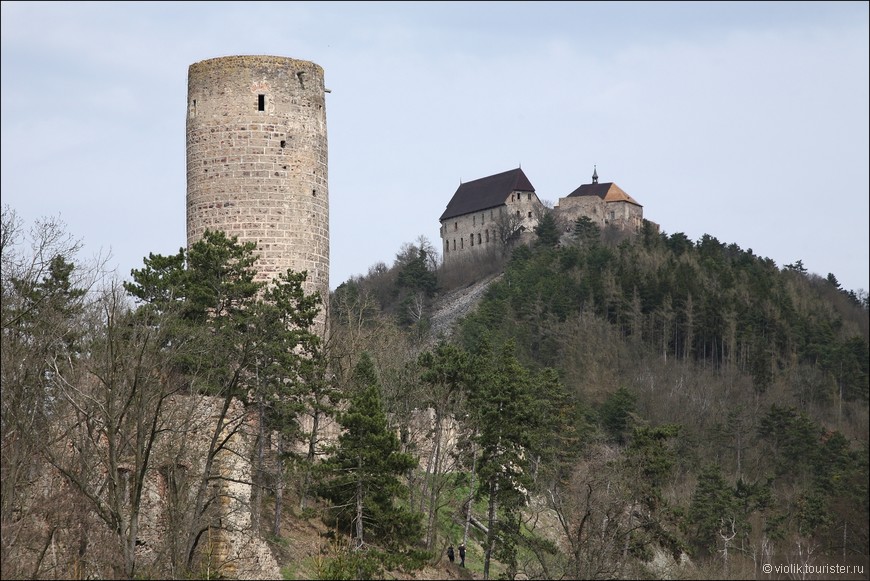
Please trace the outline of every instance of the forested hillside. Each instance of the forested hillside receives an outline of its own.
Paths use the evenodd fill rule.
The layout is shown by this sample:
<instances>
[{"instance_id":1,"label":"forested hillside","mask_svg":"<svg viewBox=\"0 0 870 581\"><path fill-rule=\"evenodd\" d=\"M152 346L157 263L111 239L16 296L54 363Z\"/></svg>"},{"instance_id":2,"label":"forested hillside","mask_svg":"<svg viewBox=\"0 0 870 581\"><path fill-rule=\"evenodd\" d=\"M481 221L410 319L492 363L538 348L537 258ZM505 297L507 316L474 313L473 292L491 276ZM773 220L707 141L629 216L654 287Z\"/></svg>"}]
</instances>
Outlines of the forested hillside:
<instances>
[{"instance_id":1,"label":"forested hillside","mask_svg":"<svg viewBox=\"0 0 870 581\"><path fill-rule=\"evenodd\" d=\"M756 577L764 563L804 563L861 562L868 553L868 294L840 288L833 273L824 278L807 273L799 260L781 268L768 259L706 234L695 243L682 234L661 234L649 222L637 237L619 242L582 218L569 234L561 234L551 221L542 220L535 245L517 247L504 263L504 274L451 338L451 346L466 358L482 357L471 370L483 369L500 354L531 375L552 373L554 390L528 380L527 391L507 396L531 414L540 409L550 423L507 415L510 409L498 408L502 422L527 425L538 443L524 442L523 475L522 487L534 500L515 515L507 508L494 545L508 570L539 578L592 578L665 576ZM414 254L406 247L390 270L382 266L338 289L334 313L346 313L350 297L371 299L372 312L387 312L423 344L427 316L407 317L408 296L424 304L425 294L410 284ZM465 401L449 411L467 419L505 403L493 394L478 398L488 383L472 372L464 385ZM380 345L386 377L401 374L394 363L398 348ZM547 529L516 526L515 518L547 522ZM408 404L398 401L389 404L398 417Z\"/></svg>"},{"instance_id":2,"label":"forested hillside","mask_svg":"<svg viewBox=\"0 0 870 581\"><path fill-rule=\"evenodd\" d=\"M622 240L582 219L569 232L542 218L533 243L461 272L439 269L435 251L424 238L400 248L393 265L379 264L323 297L302 292L306 273L289 272L268 284L254 282L255 247L213 232L175 256L150 255L127 281L101 282L99 266L79 262L77 245L56 222L40 222L29 231L4 207L2 241L2 578L597 578L765 578L763 565L864 565L870 552L868 477L868 304L866 292L841 289L833 273L824 278L805 272L799 260L785 267L707 234L696 242L646 225L641 234ZM429 323L443 296L501 270L481 300L450 332L435 335ZM328 307L329 331L322 338L311 331L316 312ZM446 561L445 548L467 546L466 568Z\"/></svg>"},{"instance_id":3,"label":"forested hillside","mask_svg":"<svg viewBox=\"0 0 870 581\"><path fill-rule=\"evenodd\" d=\"M650 527L637 531L680 546L697 564L707 562L718 574L757 575L757 565L775 558L790 562L812 553L816 558L868 554L867 432L868 370L867 296L840 289L833 274L824 279L805 273L799 261L780 270L772 261L705 234L696 244L681 234L659 235L649 224L637 239L611 247L602 245L593 225L582 220L561 244L542 234L536 247L515 250L503 280L462 327L462 342L472 350L482 336L493 335L516 342L518 358L531 367L547 366L557 369L586 420L578 470L551 485L553 490L586 484L605 449L629 462L652 435L659 446L653 472L641 471L644 492L628 491L621 504L642 503ZM594 516L593 494L582 508ZM650 549L639 543L639 556Z\"/></svg>"}]
</instances>

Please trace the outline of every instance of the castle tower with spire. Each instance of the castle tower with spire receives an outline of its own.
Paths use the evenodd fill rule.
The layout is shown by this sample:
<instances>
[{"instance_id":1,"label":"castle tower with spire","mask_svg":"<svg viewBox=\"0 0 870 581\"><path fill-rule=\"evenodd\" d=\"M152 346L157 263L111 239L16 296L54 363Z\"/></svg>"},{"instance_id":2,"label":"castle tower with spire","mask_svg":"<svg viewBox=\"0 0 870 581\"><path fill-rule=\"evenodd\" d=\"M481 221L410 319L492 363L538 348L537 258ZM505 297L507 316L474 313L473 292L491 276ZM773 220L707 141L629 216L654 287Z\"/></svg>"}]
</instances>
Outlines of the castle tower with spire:
<instances>
[{"instance_id":1,"label":"castle tower with spire","mask_svg":"<svg viewBox=\"0 0 870 581\"><path fill-rule=\"evenodd\" d=\"M560 199L554 209L563 222L570 225L580 217L587 217L603 229L610 228L630 232L638 232L643 225L643 207L632 197L613 182L599 183L599 177L597 173L597 166L594 166L591 183L581 185L566 196Z\"/></svg>"}]
</instances>

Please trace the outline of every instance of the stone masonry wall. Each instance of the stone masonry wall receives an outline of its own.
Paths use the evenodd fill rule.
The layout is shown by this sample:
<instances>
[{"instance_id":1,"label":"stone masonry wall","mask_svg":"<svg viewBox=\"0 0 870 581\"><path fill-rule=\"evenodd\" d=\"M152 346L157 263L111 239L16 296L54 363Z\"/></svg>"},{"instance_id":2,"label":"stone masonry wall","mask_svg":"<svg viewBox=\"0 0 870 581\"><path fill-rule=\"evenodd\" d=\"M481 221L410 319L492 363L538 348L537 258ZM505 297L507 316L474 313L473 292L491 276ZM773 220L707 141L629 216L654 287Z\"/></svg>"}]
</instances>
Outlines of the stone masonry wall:
<instances>
[{"instance_id":1,"label":"stone masonry wall","mask_svg":"<svg viewBox=\"0 0 870 581\"><path fill-rule=\"evenodd\" d=\"M187 143L187 241L189 246L200 239L206 229L221 230L243 242L255 241L260 258L256 266L259 279L268 280L289 269L308 272L306 292L320 291L325 305L329 291L329 251L328 156L323 68L311 62L272 56L231 56L201 61L190 66L188 76ZM317 321L321 333L325 328L325 308Z\"/></svg>"},{"instance_id":2,"label":"stone masonry wall","mask_svg":"<svg viewBox=\"0 0 870 581\"><path fill-rule=\"evenodd\" d=\"M579 196L577 197L568 197L560 199L559 204L555 209L557 218L568 227L572 229L574 221L583 216L587 216L602 229L609 226L635 231L641 227L643 219L643 213L641 207L625 202L607 202L596 196Z\"/></svg>"},{"instance_id":3,"label":"stone masonry wall","mask_svg":"<svg viewBox=\"0 0 870 581\"><path fill-rule=\"evenodd\" d=\"M234 399L226 414L226 425L218 438L226 440L224 449L217 454L211 474L211 494L216 498L215 513L210 516L214 532L201 543L202 558L211 570L222 576L238 579L280 579L279 568L266 542L261 539L251 520L252 470L251 460L257 431L256 414L248 411L240 401ZM165 514L173 493L168 470L173 472L172 478L184 481L185 498L180 501L188 512L192 509L197 484L203 476L209 447L223 403L223 398L196 395L174 397L167 401L162 421L183 430L183 437L175 429L162 434L155 443L153 456L156 466L147 475L140 518L140 556L147 561L151 558L160 558L158 553L151 553L152 549L161 547L167 537ZM173 465L167 467L165 459L173 459Z\"/></svg>"},{"instance_id":4,"label":"stone masonry wall","mask_svg":"<svg viewBox=\"0 0 870 581\"><path fill-rule=\"evenodd\" d=\"M587 216L600 227L604 228L605 208L605 202L600 198L596 196L580 196L578 197L568 197L560 199L556 208L558 217L569 226L573 227L573 223L579 218L583 216Z\"/></svg>"}]
</instances>

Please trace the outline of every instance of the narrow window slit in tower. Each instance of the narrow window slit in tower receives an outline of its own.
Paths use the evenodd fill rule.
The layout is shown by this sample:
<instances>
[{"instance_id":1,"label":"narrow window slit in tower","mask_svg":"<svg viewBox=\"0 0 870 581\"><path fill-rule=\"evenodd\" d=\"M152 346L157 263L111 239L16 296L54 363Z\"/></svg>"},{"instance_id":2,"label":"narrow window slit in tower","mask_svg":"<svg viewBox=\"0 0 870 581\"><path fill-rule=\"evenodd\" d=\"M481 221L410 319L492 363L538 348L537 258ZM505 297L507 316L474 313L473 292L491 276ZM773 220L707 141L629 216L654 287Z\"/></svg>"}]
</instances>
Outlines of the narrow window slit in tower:
<instances>
[{"instance_id":1,"label":"narrow window slit in tower","mask_svg":"<svg viewBox=\"0 0 870 581\"><path fill-rule=\"evenodd\" d=\"M317 193L316 195L316 189L313 189L312 191L312 195L316 197Z\"/></svg>"},{"instance_id":2,"label":"narrow window slit in tower","mask_svg":"<svg viewBox=\"0 0 870 581\"><path fill-rule=\"evenodd\" d=\"M265 111L265 95L263 94L259 94L258 97L258 111Z\"/></svg>"},{"instance_id":3,"label":"narrow window slit in tower","mask_svg":"<svg viewBox=\"0 0 870 581\"><path fill-rule=\"evenodd\" d=\"M281 140L280 142L280 146L281 148L285 148L286 146L286 140Z\"/></svg>"}]
</instances>

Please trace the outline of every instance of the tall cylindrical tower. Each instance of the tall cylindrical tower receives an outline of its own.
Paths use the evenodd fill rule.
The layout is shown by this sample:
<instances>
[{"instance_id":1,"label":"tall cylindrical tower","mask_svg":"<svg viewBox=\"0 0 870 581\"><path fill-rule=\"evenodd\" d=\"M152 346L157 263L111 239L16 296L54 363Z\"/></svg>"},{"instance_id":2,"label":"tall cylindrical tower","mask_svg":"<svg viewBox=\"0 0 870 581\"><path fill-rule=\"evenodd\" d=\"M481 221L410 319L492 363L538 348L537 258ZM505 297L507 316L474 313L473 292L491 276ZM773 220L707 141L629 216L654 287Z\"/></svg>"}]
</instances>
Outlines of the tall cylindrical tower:
<instances>
[{"instance_id":1,"label":"tall cylindrical tower","mask_svg":"<svg viewBox=\"0 0 870 581\"><path fill-rule=\"evenodd\" d=\"M321 333L325 328L325 308L329 294L329 237L327 147L324 76L323 68L311 62L273 56L229 56L201 61L190 66L188 77L187 147L187 246L199 240L206 229L221 230L243 242L256 242L260 258L256 266L260 280L269 280L288 269L307 272L306 293L320 291L325 304L317 325Z\"/></svg>"}]
</instances>

